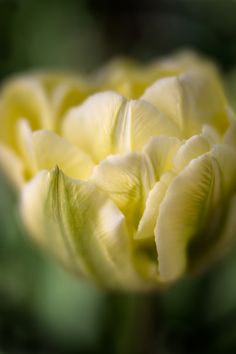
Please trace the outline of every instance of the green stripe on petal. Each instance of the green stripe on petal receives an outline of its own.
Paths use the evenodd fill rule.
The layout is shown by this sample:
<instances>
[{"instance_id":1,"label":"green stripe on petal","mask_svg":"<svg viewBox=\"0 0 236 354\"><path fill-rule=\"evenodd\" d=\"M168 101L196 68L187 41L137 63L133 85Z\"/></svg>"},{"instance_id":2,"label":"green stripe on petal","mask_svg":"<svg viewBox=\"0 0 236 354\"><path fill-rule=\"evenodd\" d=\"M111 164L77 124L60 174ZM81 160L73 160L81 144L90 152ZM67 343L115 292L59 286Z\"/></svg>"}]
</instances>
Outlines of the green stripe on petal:
<instances>
[{"instance_id":1,"label":"green stripe on petal","mask_svg":"<svg viewBox=\"0 0 236 354\"><path fill-rule=\"evenodd\" d=\"M59 169L55 169L49 173L45 172L41 173L23 189L21 208L23 219L34 237L45 247L54 252L65 265L76 272L80 271L93 279L98 283L110 288L141 289L146 287L133 268L131 256L130 239L123 214L119 210L108 197L91 182L75 181L65 176Z\"/></svg>"}]
</instances>

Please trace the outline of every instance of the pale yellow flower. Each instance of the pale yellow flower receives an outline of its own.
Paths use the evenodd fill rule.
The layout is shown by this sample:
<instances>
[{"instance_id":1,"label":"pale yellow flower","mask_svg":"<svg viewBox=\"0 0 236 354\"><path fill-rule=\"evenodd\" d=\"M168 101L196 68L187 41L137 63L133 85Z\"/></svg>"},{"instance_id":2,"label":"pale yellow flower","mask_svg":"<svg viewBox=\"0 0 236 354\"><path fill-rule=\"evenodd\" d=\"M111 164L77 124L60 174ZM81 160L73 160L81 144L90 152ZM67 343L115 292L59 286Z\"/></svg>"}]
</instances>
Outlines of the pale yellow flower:
<instances>
[{"instance_id":1,"label":"pale yellow flower","mask_svg":"<svg viewBox=\"0 0 236 354\"><path fill-rule=\"evenodd\" d=\"M184 54L144 67L126 63L113 64L87 80L64 75L41 74L16 78L3 84L0 101L0 128L1 134L0 161L6 174L13 180L21 195L20 207L22 218L31 235L45 248L52 253L71 271L92 279L97 283L111 289L138 290L153 289L177 279L186 273L203 268L232 245L236 228L236 121L225 97L220 78L213 65L191 54Z\"/></svg>"}]
</instances>

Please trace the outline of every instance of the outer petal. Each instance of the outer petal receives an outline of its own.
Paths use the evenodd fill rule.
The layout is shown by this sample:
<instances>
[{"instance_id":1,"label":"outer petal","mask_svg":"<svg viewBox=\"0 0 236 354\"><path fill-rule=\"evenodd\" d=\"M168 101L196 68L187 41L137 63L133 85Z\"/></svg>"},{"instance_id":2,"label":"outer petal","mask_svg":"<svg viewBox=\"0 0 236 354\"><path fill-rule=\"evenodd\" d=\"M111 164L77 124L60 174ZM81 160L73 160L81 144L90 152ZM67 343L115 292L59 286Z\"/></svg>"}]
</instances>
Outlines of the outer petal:
<instances>
[{"instance_id":1,"label":"outer petal","mask_svg":"<svg viewBox=\"0 0 236 354\"><path fill-rule=\"evenodd\" d=\"M220 167L221 171L223 184L224 194L226 196L228 196L236 191L236 150L234 146L232 146L224 144L219 144L214 146L211 153L217 161Z\"/></svg>"},{"instance_id":2,"label":"outer petal","mask_svg":"<svg viewBox=\"0 0 236 354\"><path fill-rule=\"evenodd\" d=\"M221 87L216 77L215 76L205 71L196 70L192 71L189 71L179 76L169 77L158 81L146 90L142 98L150 102L174 121L176 122L181 129L185 137L195 134L200 132L202 125L209 123L216 127L219 131L224 132L224 131L228 125L228 114L226 101Z\"/></svg>"},{"instance_id":3,"label":"outer petal","mask_svg":"<svg viewBox=\"0 0 236 354\"><path fill-rule=\"evenodd\" d=\"M13 183L16 187L20 189L23 185L24 181L24 167L21 161L17 155L10 149L3 145L0 145L0 166L3 171L3 172Z\"/></svg>"},{"instance_id":4,"label":"outer petal","mask_svg":"<svg viewBox=\"0 0 236 354\"><path fill-rule=\"evenodd\" d=\"M189 240L199 232L204 224L208 209L209 201L213 192L214 174L211 158L207 155L204 155L191 161L189 165L185 168L181 174L175 178L171 184L161 205L159 216L155 229L155 233L158 256L160 275L163 281L171 281L177 278L183 273L186 268L187 256L187 247Z\"/></svg>"},{"instance_id":5,"label":"outer petal","mask_svg":"<svg viewBox=\"0 0 236 354\"><path fill-rule=\"evenodd\" d=\"M42 127L49 129L53 128L52 114L44 91L38 80L30 77L25 77L12 80L3 88L1 96L0 112L1 114L1 123L0 136L2 141L5 141L15 147L16 134L15 125L18 119L26 118L30 123L32 129L36 129Z\"/></svg>"},{"instance_id":6,"label":"outer petal","mask_svg":"<svg viewBox=\"0 0 236 354\"><path fill-rule=\"evenodd\" d=\"M38 174L34 180L25 187L23 191L21 208L23 219L36 240L53 252L70 268L76 272L81 271L94 279L99 283L111 288L124 288L129 289L142 288L146 286L139 278L133 268L132 263L129 237L123 215L108 198L91 183L72 180L66 177L57 167L51 173L43 172Z\"/></svg>"}]
</instances>

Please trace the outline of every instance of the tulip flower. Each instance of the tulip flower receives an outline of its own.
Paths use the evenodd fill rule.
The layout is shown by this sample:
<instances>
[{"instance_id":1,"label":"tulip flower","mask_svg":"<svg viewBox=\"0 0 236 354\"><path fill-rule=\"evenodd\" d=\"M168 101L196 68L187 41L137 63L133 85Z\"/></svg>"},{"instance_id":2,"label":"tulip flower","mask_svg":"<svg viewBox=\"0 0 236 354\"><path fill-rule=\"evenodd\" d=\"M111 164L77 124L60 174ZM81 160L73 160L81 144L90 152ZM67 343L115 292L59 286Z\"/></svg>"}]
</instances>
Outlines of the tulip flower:
<instances>
[{"instance_id":1,"label":"tulip flower","mask_svg":"<svg viewBox=\"0 0 236 354\"><path fill-rule=\"evenodd\" d=\"M148 290L158 288L177 280L185 274L204 269L233 245L236 227L236 120L232 109L226 99L221 79L214 65L192 54L182 54L144 66L123 62L111 64L97 74L84 79L65 75L34 74L12 79L4 83L0 96L0 162L3 170L19 191L21 217L29 233L41 246L52 254L71 272L85 277L106 288L120 290Z\"/></svg>"}]
</instances>

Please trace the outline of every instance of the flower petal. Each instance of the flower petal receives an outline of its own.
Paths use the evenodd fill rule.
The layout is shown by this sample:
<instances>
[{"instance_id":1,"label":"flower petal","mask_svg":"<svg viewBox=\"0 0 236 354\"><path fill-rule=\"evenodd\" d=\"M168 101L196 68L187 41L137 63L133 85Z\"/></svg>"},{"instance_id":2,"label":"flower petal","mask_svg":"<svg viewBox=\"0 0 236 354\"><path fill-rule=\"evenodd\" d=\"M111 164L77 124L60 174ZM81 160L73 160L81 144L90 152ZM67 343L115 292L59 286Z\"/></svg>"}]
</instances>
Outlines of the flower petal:
<instances>
[{"instance_id":1,"label":"flower petal","mask_svg":"<svg viewBox=\"0 0 236 354\"><path fill-rule=\"evenodd\" d=\"M23 219L34 237L40 244L55 253L62 262L75 272L81 272L92 278L98 283L111 288L120 288L133 289L145 286L133 268L131 258L130 239L123 216L109 198L92 183L72 180L65 175L56 167L51 173L43 172L38 174L35 179L26 186L23 191L21 209Z\"/></svg>"},{"instance_id":2,"label":"flower petal","mask_svg":"<svg viewBox=\"0 0 236 354\"><path fill-rule=\"evenodd\" d=\"M174 121L180 128L184 136L186 137L200 132L202 124L211 124L216 127L219 131L224 132L224 131L228 125L228 114L226 101L218 78L205 70L191 70L179 76L170 77L159 80L146 90L142 98L156 106L161 111Z\"/></svg>"},{"instance_id":3,"label":"flower petal","mask_svg":"<svg viewBox=\"0 0 236 354\"><path fill-rule=\"evenodd\" d=\"M211 152L212 156L216 159L220 167L222 177L224 193L226 197L228 195L236 192L236 157L235 148L232 146L224 144L219 144L214 146Z\"/></svg>"},{"instance_id":4,"label":"flower petal","mask_svg":"<svg viewBox=\"0 0 236 354\"><path fill-rule=\"evenodd\" d=\"M176 152L182 143L176 137L158 136L159 137L152 138L146 146L144 147L144 151L147 155L151 161L155 174L156 180L159 180L161 175L166 172L171 170L173 167L173 159Z\"/></svg>"},{"instance_id":5,"label":"flower petal","mask_svg":"<svg viewBox=\"0 0 236 354\"><path fill-rule=\"evenodd\" d=\"M210 147L208 141L203 136L199 135L194 135L183 144L179 149L176 154L174 158L174 164L177 169L177 170L181 170L193 159L209 151Z\"/></svg>"},{"instance_id":6,"label":"flower petal","mask_svg":"<svg viewBox=\"0 0 236 354\"><path fill-rule=\"evenodd\" d=\"M24 167L21 160L19 158L12 150L5 146L1 144L0 147L0 166L3 171L3 172L13 183L16 187L20 189L23 186L24 182Z\"/></svg>"},{"instance_id":7,"label":"flower petal","mask_svg":"<svg viewBox=\"0 0 236 354\"><path fill-rule=\"evenodd\" d=\"M152 105L142 100L131 100L126 102L126 103L122 108L116 124L115 131L116 151L121 152L138 151L142 149L143 147L152 137L161 135L174 136L178 136L179 132L177 126L170 120L164 116Z\"/></svg>"},{"instance_id":8,"label":"flower petal","mask_svg":"<svg viewBox=\"0 0 236 354\"><path fill-rule=\"evenodd\" d=\"M53 128L52 114L44 91L38 80L32 77L23 77L14 79L4 86L1 96L0 113L1 111L1 123L0 136L1 140L15 147L16 129L16 121L23 118L28 119L33 130L42 127L49 129Z\"/></svg>"},{"instance_id":9,"label":"flower petal","mask_svg":"<svg viewBox=\"0 0 236 354\"><path fill-rule=\"evenodd\" d=\"M116 120L122 105L126 100L118 94L111 92L105 92L103 93L99 93L91 96L80 106L71 110L65 118L62 128L62 133L66 138L70 142L81 148L86 152L91 155L94 161L98 162L108 155L112 152L112 134Z\"/></svg>"},{"instance_id":10,"label":"flower petal","mask_svg":"<svg viewBox=\"0 0 236 354\"><path fill-rule=\"evenodd\" d=\"M47 130L39 130L35 132L32 132L26 121L19 121L19 148L27 169L30 178L40 170L45 169L49 170L58 165L63 170L65 174L73 178L84 179L88 178L92 170L94 165L90 157L78 148L56 134Z\"/></svg>"},{"instance_id":11,"label":"flower petal","mask_svg":"<svg viewBox=\"0 0 236 354\"><path fill-rule=\"evenodd\" d=\"M161 203L165 195L167 189L170 183L174 176L172 173L165 173L162 177L160 181L155 184L153 188L149 193L146 201L146 205L141 219L138 226L137 232L135 235L135 239L143 239L154 238L154 230L157 220Z\"/></svg>"},{"instance_id":12,"label":"flower petal","mask_svg":"<svg viewBox=\"0 0 236 354\"><path fill-rule=\"evenodd\" d=\"M234 123L232 123L227 130L224 137L224 142L227 144L231 145L236 146L236 122Z\"/></svg>"},{"instance_id":13,"label":"flower petal","mask_svg":"<svg viewBox=\"0 0 236 354\"><path fill-rule=\"evenodd\" d=\"M56 131L60 131L61 120L65 113L71 108L76 106L84 100L90 93L91 95L92 89L86 83L81 80L67 80L56 87L53 92L52 99L52 104L54 112L56 118L55 129Z\"/></svg>"},{"instance_id":14,"label":"flower petal","mask_svg":"<svg viewBox=\"0 0 236 354\"><path fill-rule=\"evenodd\" d=\"M147 194L154 184L154 177L152 168L143 155L136 153L130 153L123 155L117 155L109 157L94 168L92 180L100 189L107 193L112 200L124 214L126 216L130 226L137 225L140 216L144 205Z\"/></svg>"},{"instance_id":15,"label":"flower petal","mask_svg":"<svg viewBox=\"0 0 236 354\"><path fill-rule=\"evenodd\" d=\"M34 151L37 168L38 170L45 169L49 170L58 165L63 171L67 175L73 178L82 179L88 178L91 172L94 165L89 156L75 146L72 145L62 138L56 134L52 132L45 130L40 130L33 133L32 138L33 151Z\"/></svg>"},{"instance_id":16,"label":"flower petal","mask_svg":"<svg viewBox=\"0 0 236 354\"><path fill-rule=\"evenodd\" d=\"M203 137L207 140L210 146L213 147L214 144L217 144L221 142L222 138L218 131L212 126L207 124L204 124L202 129L202 133L201 133Z\"/></svg>"},{"instance_id":17,"label":"flower petal","mask_svg":"<svg viewBox=\"0 0 236 354\"><path fill-rule=\"evenodd\" d=\"M79 107L70 111L66 118L62 128L63 134L67 140L78 146L91 155L94 161L98 162L107 156L112 153L120 153L141 150L144 145L152 136L160 135L178 135L178 130L175 124L161 114L150 104L144 101L136 100L132 100L128 101L118 94L111 92L107 92L94 95L89 98Z\"/></svg>"},{"instance_id":18,"label":"flower petal","mask_svg":"<svg viewBox=\"0 0 236 354\"><path fill-rule=\"evenodd\" d=\"M174 179L169 188L161 205L159 215L155 229L155 233L158 256L160 275L163 281L171 281L177 279L186 270L187 262L187 246L190 239L200 231L208 211L207 207L212 194L213 189L214 173L211 158L207 155L203 155L191 161L189 165Z\"/></svg>"}]
</instances>

